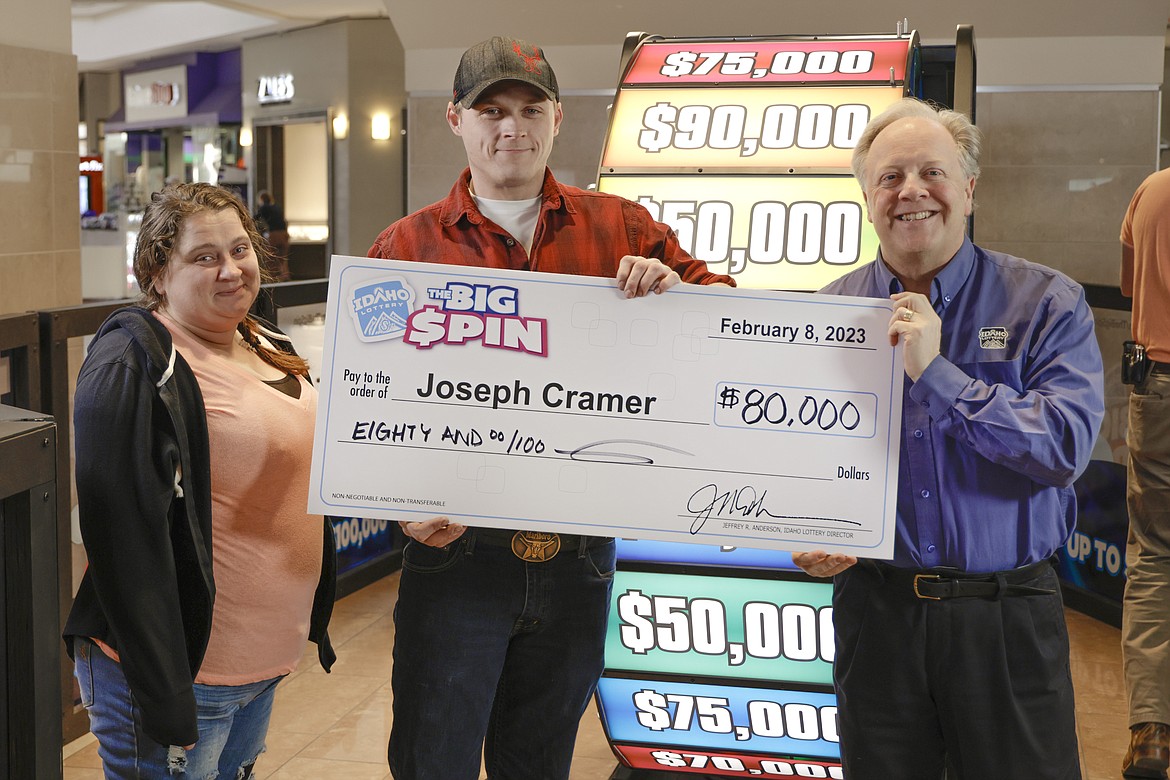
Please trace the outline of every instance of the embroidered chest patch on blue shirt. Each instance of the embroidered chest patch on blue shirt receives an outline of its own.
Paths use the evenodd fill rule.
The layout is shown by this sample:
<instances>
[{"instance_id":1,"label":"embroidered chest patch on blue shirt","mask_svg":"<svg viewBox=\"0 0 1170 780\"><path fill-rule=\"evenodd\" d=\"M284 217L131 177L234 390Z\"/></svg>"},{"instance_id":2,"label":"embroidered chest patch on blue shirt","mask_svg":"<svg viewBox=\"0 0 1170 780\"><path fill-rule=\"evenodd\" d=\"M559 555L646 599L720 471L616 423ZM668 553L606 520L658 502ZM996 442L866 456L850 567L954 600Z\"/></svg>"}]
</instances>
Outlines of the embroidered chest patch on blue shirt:
<instances>
[{"instance_id":1,"label":"embroidered chest patch on blue shirt","mask_svg":"<svg viewBox=\"0 0 1170 780\"><path fill-rule=\"evenodd\" d=\"M986 327L980 329L979 334L980 347L983 349L1003 349L1007 347L1008 331L1006 327Z\"/></svg>"}]
</instances>

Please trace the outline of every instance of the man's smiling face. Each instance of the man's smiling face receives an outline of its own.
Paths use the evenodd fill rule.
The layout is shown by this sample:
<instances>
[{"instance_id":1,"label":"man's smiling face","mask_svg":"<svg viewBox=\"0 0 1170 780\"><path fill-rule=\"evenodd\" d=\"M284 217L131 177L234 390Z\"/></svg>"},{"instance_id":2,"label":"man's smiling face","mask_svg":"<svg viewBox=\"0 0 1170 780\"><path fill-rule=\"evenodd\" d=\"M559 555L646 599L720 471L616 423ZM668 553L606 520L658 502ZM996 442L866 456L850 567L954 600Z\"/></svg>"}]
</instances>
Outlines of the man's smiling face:
<instances>
[{"instance_id":1,"label":"man's smiling face","mask_svg":"<svg viewBox=\"0 0 1170 780\"><path fill-rule=\"evenodd\" d=\"M500 200L517 200L535 197L540 194L544 179L545 167L562 119L561 107L537 88L519 81L504 81L484 91L470 108L459 108L449 104L447 118L453 132L462 138L472 173L472 186L478 196Z\"/></svg>"},{"instance_id":2,"label":"man's smiling face","mask_svg":"<svg viewBox=\"0 0 1170 780\"><path fill-rule=\"evenodd\" d=\"M883 258L895 271L917 272L940 268L952 258L963 243L967 218L972 212L975 179L964 174L955 141L947 130L936 122L919 118L904 118L894 122L880 132L874 140L865 163L864 184L869 218L878 234Z\"/></svg>"}]
</instances>

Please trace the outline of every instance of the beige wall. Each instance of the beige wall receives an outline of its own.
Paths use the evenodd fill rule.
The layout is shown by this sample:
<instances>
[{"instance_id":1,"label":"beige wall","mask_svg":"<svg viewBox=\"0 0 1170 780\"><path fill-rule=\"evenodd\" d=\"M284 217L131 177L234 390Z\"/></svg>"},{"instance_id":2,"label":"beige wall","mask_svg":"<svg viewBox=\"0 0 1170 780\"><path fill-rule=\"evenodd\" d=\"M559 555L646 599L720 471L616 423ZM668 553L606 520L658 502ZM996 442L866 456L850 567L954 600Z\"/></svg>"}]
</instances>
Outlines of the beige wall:
<instances>
[{"instance_id":1,"label":"beige wall","mask_svg":"<svg viewBox=\"0 0 1170 780\"><path fill-rule=\"evenodd\" d=\"M406 137L403 133L402 118L406 102L404 78L405 53L389 20L376 24L354 24L348 31L348 99L350 134L346 141L337 143L336 164L346 166L343 179L340 168L335 181L346 183L336 189L338 240L334 244L336 252L364 256L381 230L405 213ZM387 112L391 119L391 137L385 141L370 138L370 121L375 112Z\"/></svg>"},{"instance_id":2,"label":"beige wall","mask_svg":"<svg viewBox=\"0 0 1170 780\"><path fill-rule=\"evenodd\" d=\"M63 0L9 0L5 5L5 32L0 35L0 315L81 302L78 188L78 85L76 59L70 52L69 4Z\"/></svg>"},{"instance_id":3,"label":"beige wall","mask_svg":"<svg viewBox=\"0 0 1170 780\"><path fill-rule=\"evenodd\" d=\"M28 48L67 54L72 53L71 0L3 0L0 16L4 19L0 30L0 45L17 45Z\"/></svg>"},{"instance_id":4,"label":"beige wall","mask_svg":"<svg viewBox=\"0 0 1170 780\"><path fill-rule=\"evenodd\" d=\"M1157 165L1160 94L1157 90L1112 90L1041 91L980 93L977 104L977 119L985 134L982 174L976 190L975 242L988 248L1008 252L1061 270L1084 284L1119 285L1119 236L1121 220L1134 190Z\"/></svg>"}]
</instances>

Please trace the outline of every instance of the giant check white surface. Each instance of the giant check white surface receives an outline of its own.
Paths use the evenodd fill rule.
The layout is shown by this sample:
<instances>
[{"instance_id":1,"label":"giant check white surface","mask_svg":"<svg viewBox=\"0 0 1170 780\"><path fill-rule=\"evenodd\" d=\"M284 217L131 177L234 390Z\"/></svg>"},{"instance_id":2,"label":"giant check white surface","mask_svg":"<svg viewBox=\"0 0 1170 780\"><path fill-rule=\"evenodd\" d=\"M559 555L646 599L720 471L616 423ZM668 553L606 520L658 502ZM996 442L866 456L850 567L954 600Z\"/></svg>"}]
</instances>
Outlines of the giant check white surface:
<instances>
[{"instance_id":1,"label":"giant check white surface","mask_svg":"<svg viewBox=\"0 0 1170 780\"><path fill-rule=\"evenodd\" d=\"M420 521L439 514L472 525L798 550L820 548L879 558L892 557L903 371L900 353L888 344L889 301L680 285L666 293L627 301L610 279L337 257L332 259L310 502L311 512Z\"/></svg>"}]
</instances>

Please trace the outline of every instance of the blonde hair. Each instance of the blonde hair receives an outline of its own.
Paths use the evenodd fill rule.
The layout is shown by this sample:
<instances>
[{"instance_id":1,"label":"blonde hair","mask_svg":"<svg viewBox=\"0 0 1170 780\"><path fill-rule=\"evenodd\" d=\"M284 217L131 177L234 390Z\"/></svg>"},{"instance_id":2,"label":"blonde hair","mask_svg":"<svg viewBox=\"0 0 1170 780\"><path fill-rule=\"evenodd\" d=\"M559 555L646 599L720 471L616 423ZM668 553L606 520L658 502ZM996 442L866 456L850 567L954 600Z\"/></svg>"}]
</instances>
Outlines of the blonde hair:
<instances>
[{"instance_id":1,"label":"blonde hair","mask_svg":"<svg viewBox=\"0 0 1170 780\"><path fill-rule=\"evenodd\" d=\"M181 231L187 219L196 214L232 210L237 214L259 261L262 281L270 281L264 267L271 254L246 206L234 192L210 183L180 183L169 185L152 194L150 204L146 207L134 250L133 265L135 276L141 291L138 303L152 311L159 309L164 300L155 287L155 283L171 259ZM286 372L299 375L308 375L308 364L299 356L268 347L260 339L261 325L249 313L239 325L239 330L245 341L264 361Z\"/></svg>"},{"instance_id":2,"label":"blonde hair","mask_svg":"<svg viewBox=\"0 0 1170 780\"><path fill-rule=\"evenodd\" d=\"M852 171L864 191L866 187L865 168L872 144L881 131L900 119L917 118L933 121L945 128L954 140L961 167L966 177L977 179L980 173L979 162L982 145L982 133L964 114L913 98L904 98L892 105L868 123L852 154Z\"/></svg>"}]
</instances>

